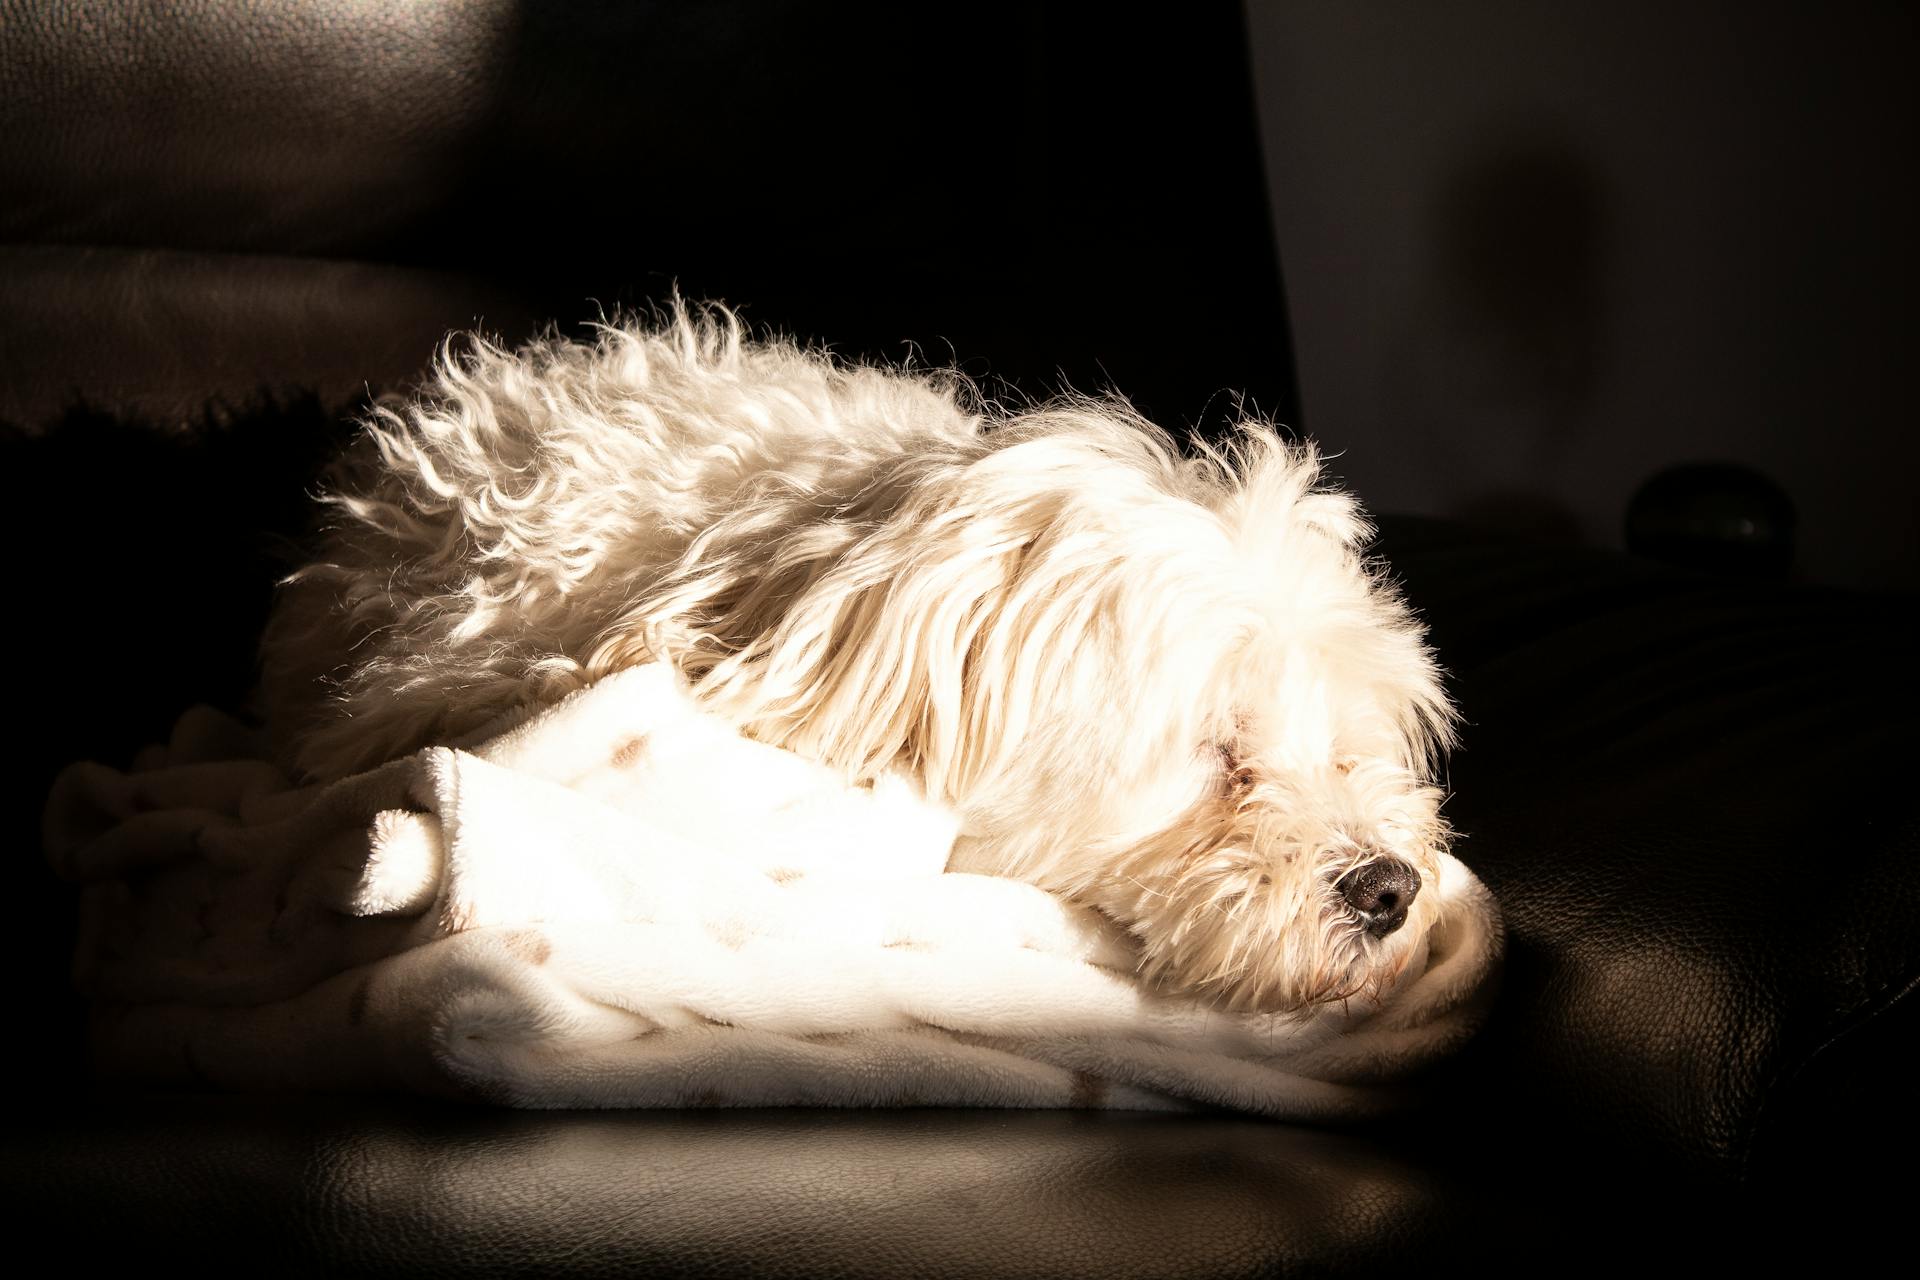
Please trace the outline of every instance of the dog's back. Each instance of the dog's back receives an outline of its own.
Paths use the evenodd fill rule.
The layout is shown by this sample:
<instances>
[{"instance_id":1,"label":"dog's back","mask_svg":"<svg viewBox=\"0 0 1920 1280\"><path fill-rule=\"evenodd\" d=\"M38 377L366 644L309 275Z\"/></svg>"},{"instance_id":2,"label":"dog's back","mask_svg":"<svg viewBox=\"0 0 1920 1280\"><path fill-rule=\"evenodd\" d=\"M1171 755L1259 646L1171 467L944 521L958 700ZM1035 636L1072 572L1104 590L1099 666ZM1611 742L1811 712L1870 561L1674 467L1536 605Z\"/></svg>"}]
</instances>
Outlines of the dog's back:
<instances>
[{"instance_id":1,"label":"dog's back","mask_svg":"<svg viewBox=\"0 0 1920 1280\"><path fill-rule=\"evenodd\" d=\"M758 506L767 520L792 524L795 505L817 518L860 502L889 461L936 458L971 448L981 421L961 406L955 381L841 364L785 342L748 342L730 314L676 309L665 324L604 326L593 343L548 338L508 352L474 337L449 341L418 391L378 406L361 438L335 466L323 496L327 517L317 556L286 582L263 649L262 710L286 760L311 778L339 777L431 741L454 740L522 704L550 701L587 681L582 667L606 626L680 567L697 540L709 560L729 550L713 544L720 516Z\"/></svg>"}]
</instances>

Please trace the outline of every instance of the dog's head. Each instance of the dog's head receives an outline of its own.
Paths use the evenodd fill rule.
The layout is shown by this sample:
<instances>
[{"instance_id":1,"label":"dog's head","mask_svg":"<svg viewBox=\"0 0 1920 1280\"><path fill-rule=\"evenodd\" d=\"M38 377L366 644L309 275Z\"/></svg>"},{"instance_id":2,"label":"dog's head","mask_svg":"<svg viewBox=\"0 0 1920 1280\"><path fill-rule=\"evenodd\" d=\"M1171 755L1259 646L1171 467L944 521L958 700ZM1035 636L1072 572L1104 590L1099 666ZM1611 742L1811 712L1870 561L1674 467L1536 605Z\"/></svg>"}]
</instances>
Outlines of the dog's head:
<instances>
[{"instance_id":1,"label":"dog's head","mask_svg":"<svg viewBox=\"0 0 1920 1280\"><path fill-rule=\"evenodd\" d=\"M956 867L1018 875L1101 907L1139 936L1144 971L1165 985L1233 1007L1278 1012L1380 991L1404 966L1425 932L1442 829L1430 772L1451 715L1415 623L1360 556L1367 529L1350 499L1320 490L1317 458L1262 427L1247 427L1232 447L1183 458L1165 436L1115 406L1082 404L1019 418L981 437L976 448L896 459L816 527L770 535L755 572L705 611L696 644L668 645L706 698L756 736L865 775L903 769L962 814Z\"/></svg>"}]
</instances>

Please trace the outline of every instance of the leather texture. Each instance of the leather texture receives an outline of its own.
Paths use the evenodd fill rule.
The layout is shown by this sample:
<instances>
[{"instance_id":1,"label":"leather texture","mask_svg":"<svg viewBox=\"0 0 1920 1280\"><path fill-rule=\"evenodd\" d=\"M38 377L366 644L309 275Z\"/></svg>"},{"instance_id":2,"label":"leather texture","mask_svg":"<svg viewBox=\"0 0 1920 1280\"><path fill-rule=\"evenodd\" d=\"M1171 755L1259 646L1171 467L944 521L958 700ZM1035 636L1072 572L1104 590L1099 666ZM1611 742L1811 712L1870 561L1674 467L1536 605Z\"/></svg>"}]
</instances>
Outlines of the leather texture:
<instances>
[{"instance_id":1,"label":"leather texture","mask_svg":"<svg viewBox=\"0 0 1920 1280\"><path fill-rule=\"evenodd\" d=\"M1362 1274L1491 1236L1488 1206L1382 1142L1222 1117L929 1111L544 1114L463 1111L420 1104L134 1097L101 1105L79 1124L30 1134L18 1147L42 1172L25 1202L43 1230L86 1232L104 1206L117 1225L106 1256L251 1269L264 1257L293 1274L510 1275L624 1273L717 1276L1250 1276L1300 1270ZM111 1207L61 1195L107 1168L118 1170Z\"/></svg>"},{"instance_id":2,"label":"leather texture","mask_svg":"<svg viewBox=\"0 0 1920 1280\"><path fill-rule=\"evenodd\" d=\"M451 248L545 205L548 234L558 219L589 240L643 230L654 216L674 221L670 191L730 222L750 214L752 195L828 198L845 205L871 193L831 180L833 145L903 141L912 122L861 118L863 99L903 100L909 77L949 74L936 47L916 59L905 56L915 23L886 21L887 6L869 3L820 7L787 0L526 5L515 0L442 0L372 5L340 0L9 0L0 7L5 85L0 171L9 176L0 233L18 239L307 254L370 255L433 230ZM623 207L598 204L596 193L606 184L653 199ZM492 198L458 211L467 225L444 225L457 202L484 193ZM818 130L812 145L794 147L797 135Z\"/></svg>"},{"instance_id":3,"label":"leather texture","mask_svg":"<svg viewBox=\"0 0 1920 1280\"><path fill-rule=\"evenodd\" d=\"M508 38L522 6L509 0L393 5L221 0L8 0L0 6L0 104L1 234L11 239L290 253L340 252L377 243L431 211L465 164L477 163L496 109L492 90L512 47Z\"/></svg>"},{"instance_id":4,"label":"leather texture","mask_svg":"<svg viewBox=\"0 0 1920 1280\"><path fill-rule=\"evenodd\" d=\"M1714 580L1615 556L1510 543L1429 522L1389 521L1380 549L1427 620L1469 720L1449 777L1459 854L1500 895L1511 929L1509 968L1491 1027L1404 1122L1368 1133L1318 1132L1227 1117L955 1112L546 1115L453 1109L409 1100L92 1093L81 1080L79 1017L64 984L73 903L34 855L37 808L54 769L80 754L123 762L189 701L243 702L258 628L318 465L345 431L339 401L407 378L443 329L483 318L503 329L661 296L668 284L755 303L749 317L897 357L902 338L1039 390L1060 370L1084 387L1114 378L1166 423L1202 422L1226 385L1285 415L1291 387L1276 270L1267 241L1234 5L1184 5L1180 21L1100 5L589 4L0 0L0 420L0 545L10 549L11 617L0 638L21 754L0 777L15 876L4 938L13 1025L33 1032L8 1058L20 1111L0 1152L0 1193L30 1246L101 1264L254 1267L309 1274L1335 1275L1500 1260L1571 1272L1602 1261L1780 1259L1797 1242L1834 1262L1903 1188L1874 1159L1917 1138L1909 1066L1920 1046L1914 820L1903 770L1916 693L1898 681L1917 621L1912 600Z\"/></svg>"}]
</instances>

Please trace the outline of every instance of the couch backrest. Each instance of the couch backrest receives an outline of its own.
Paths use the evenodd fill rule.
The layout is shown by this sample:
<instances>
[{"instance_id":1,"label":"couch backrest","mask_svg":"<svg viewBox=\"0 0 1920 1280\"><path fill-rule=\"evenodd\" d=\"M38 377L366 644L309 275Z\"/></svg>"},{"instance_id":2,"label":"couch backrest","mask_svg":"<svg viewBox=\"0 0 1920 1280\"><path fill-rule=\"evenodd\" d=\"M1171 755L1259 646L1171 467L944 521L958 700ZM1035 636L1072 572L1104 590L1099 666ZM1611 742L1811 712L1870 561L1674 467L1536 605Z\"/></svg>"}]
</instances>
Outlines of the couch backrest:
<instances>
[{"instance_id":1,"label":"couch backrest","mask_svg":"<svg viewBox=\"0 0 1920 1280\"><path fill-rule=\"evenodd\" d=\"M1062 370L1084 389L1109 378L1178 425L1221 389L1249 390L1270 410L1290 404L1291 379L1237 4L1187 5L1172 25L1090 3L989 1L957 11L880 2L536 3L531 0L101 2L0 0L0 419L37 419L76 395L180 417L209 395L245 396L261 385L315 384L331 397L414 370L442 329L480 322L516 335L545 319L570 323L682 289L747 306L749 317L858 350L900 354L904 343L1042 388Z\"/></svg>"}]
</instances>

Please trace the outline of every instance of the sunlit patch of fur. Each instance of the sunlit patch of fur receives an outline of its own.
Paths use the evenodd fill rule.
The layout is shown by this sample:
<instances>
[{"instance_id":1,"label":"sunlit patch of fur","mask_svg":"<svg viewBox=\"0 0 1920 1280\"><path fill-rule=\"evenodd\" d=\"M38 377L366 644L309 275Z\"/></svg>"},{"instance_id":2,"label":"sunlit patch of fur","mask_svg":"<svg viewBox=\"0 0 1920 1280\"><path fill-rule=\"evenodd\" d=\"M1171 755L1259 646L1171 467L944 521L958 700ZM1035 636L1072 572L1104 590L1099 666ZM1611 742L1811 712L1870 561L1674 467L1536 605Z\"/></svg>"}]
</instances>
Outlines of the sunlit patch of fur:
<instances>
[{"instance_id":1,"label":"sunlit patch of fur","mask_svg":"<svg viewBox=\"0 0 1920 1280\"><path fill-rule=\"evenodd\" d=\"M340 777L430 741L460 739L511 710L544 704L625 666L668 661L707 707L756 737L837 766L853 781L901 770L962 817L955 868L1018 876L1100 907L1139 936L1144 970L1162 983L1237 1007L1285 1010L1380 992L1415 949L1425 912L1385 939L1368 938L1331 886L1364 858L1392 852L1429 876L1444 837L1430 780L1452 716L1416 624L1361 551L1370 531L1351 498L1324 488L1317 455L1257 420L1186 453L1120 401L1078 398L1017 412L987 404L954 374L849 365L781 341L752 341L726 311L677 309L656 323L608 326L592 344L549 339L512 352L475 340L448 347L420 392L381 405L328 487L324 553L292 578L266 647L266 711L288 754L311 777Z\"/></svg>"}]
</instances>

